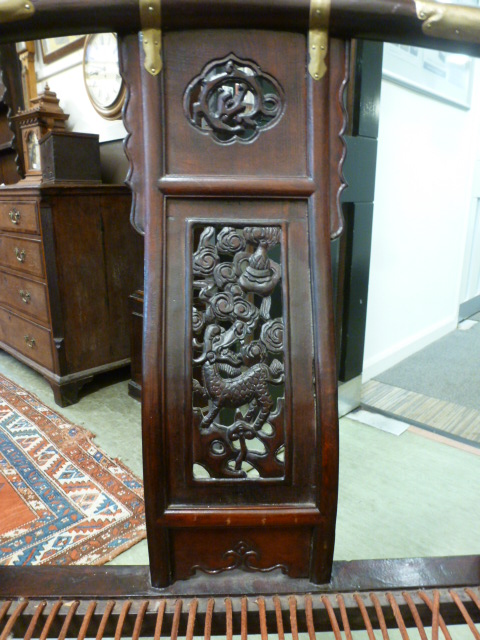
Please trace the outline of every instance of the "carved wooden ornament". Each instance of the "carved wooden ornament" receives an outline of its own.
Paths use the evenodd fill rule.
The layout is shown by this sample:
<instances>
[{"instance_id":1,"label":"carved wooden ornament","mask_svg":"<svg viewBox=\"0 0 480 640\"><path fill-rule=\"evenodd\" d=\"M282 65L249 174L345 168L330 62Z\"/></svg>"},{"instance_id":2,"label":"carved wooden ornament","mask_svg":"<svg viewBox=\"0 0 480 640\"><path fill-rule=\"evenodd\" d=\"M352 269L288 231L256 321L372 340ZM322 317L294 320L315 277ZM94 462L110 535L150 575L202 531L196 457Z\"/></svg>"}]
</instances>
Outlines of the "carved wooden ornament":
<instances>
[{"instance_id":1,"label":"carved wooden ornament","mask_svg":"<svg viewBox=\"0 0 480 640\"><path fill-rule=\"evenodd\" d=\"M227 144L237 141L251 143L262 131L275 125L281 117L285 106L283 92L277 81L260 70L258 66L251 62L237 58L233 53L225 58L212 62L188 85L184 98L184 110L191 124L200 132L209 134L219 143Z\"/></svg>"},{"instance_id":2,"label":"carved wooden ornament","mask_svg":"<svg viewBox=\"0 0 480 640\"><path fill-rule=\"evenodd\" d=\"M145 489L152 585L164 586L178 579L227 580L230 573L247 582L248 576L280 574L320 582L329 580L333 555L338 461L335 362L333 347L330 259L330 228L338 226L337 202L342 188L343 126L342 92L345 82L345 56L343 44L331 40L328 73L317 83L306 73L307 57L306 37L299 33L231 30L163 34L164 69L157 78L143 72L143 54L132 36L122 40L123 71L128 87L126 125L130 135L126 148L131 164L129 181L134 192L136 225L147 230L146 259L143 406Z\"/></svg>"},{"instance_id":3,"label":"carved wooden ornament","mask_svg":"<svg viewBox=\"0 0 480 640\"><path fill-rule=\"evenodd\" d=\"M214 226L203 228L192 262L193 271L194 305L192 309L193 347L199 354L194 360L194 422L197 433L191 435L195 446L194 463L200 466L209 477L245 478L284 477L285 436L283 403L284 375L284 329L282 317L271 317L272 295L281 313L281 267L268 253L280 244L282 230L278 227L222 227L217 233ZM198 479L205 475L197 472Z\"/></svg>"}]
</instances>

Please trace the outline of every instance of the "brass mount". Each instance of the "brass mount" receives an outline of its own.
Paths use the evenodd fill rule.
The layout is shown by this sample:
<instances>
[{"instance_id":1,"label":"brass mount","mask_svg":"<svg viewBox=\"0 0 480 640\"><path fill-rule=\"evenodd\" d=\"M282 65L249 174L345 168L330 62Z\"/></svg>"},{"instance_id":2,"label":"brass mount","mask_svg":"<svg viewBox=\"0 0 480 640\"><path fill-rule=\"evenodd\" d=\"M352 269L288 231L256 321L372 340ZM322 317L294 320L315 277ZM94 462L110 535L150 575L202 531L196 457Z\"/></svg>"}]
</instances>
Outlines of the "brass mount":
<instances>
[{"instance_id":1,"label":"brass mount","mask_svg":"<svg viewBox=\"0 0 480 640\"><path fill-rule=\"evenodd\" d=\"M327 69L325 61L328 51L328 41L329 35L328 31L330 19L331 0L311 0L310 7L309 35L308 40L308 48L310 59L308 69L311 76L314 80L320 80L325 74Z\"/></svg>"},{"instance_id":2,"label":"brass mount","mask_svg":"<svg viewBox=\"0 0 480 640\"><path fill-rule=\"evenodd\" d=\"M162 68L162 63L161 48L162 44L161 23L161 0L139 0L140 4L140 19L142 28L141 35L145 56L145 60L144 64L145 68L151 75L155 76L159 74Z\"/></svg>"},{"instance_id":3,"label":"brass mount","mask_svg":"<svg viewBox=\"0 0 480 640\"><path fill-rule=\"evenodd\" d=\"M480 9L476 7L453 5L421 0L415 0L416 10L418 18L422 21L422 32L428 36L458 41L465 40L469 42L480 44Z\"/></svg>"},{"instance_id":4,"label":"brass mount","mask_svg":"<svg viewBox=\"0 0 480 640\"><path fill-rule=\"evenodd\" d=\"M33 4L30 0L0 0L0 24L26 19L32 17L35 12L35 8Z\"/></svg>"}]
</instances>

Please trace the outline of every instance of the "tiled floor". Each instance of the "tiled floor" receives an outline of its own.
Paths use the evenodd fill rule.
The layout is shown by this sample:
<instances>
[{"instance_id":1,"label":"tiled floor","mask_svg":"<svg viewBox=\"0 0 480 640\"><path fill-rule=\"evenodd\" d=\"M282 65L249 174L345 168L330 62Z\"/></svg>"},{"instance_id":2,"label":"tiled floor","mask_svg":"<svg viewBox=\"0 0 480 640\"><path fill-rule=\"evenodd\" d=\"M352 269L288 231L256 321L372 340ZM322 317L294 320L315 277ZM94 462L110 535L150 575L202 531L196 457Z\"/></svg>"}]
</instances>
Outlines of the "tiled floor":
<instances>
[{"instance_id":1,"label":"tiled floor","mask_svg":"<svg viewBox=\"0 0 480 640\"><path fill-rule=\"evenodd\" d=\"M425 437L411 430L396 436L345 418L340 424L340 487L335 560L373 558L470 554L479 553L480 503L476 498L480 488L480 457L471 453ZM138 476L142 473L141 456L140 404L127 395L127 380L117 378L114 384L102 386L96 385L86 390L79 403L63 409L55 405L49 385L38 374L0 351L0 372L38 396L44 402L72 421L86 427L96 435L96 444L114 457L120 457ZM143 541L117 558L114 564L144 564L148 562L146 542Z\"/></svg>"}]
</instances>

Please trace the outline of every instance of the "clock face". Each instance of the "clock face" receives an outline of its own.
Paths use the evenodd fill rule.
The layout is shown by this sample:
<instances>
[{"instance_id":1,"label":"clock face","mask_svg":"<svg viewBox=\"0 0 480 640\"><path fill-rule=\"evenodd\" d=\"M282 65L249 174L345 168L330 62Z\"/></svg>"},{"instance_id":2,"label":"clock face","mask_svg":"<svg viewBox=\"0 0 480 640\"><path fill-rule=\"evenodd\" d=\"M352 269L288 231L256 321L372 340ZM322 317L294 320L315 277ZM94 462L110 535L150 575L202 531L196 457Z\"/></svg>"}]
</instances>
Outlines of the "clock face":
<instances>
[{"instance_id":1,"label":"clock face","mask_svg":"<svg viewBox=\"0 0 480 640\"><path fill-rule=\"evenodd\" d=\"M98 113L108 119L117 119L120 115L125 96L125 88L119 70L117 39L113 33L105 33L103 34L94 34L87 37L84 50L84 58L83 65L86 90L92 104Z\"/></svg>"},{"instance_id":2,"label":"clock face","mask_svg":"<svg viewBox=\"0 0 480 640\"><path fill-rule=\"evenodd\" d=\"M39 142L36 133L32 131L28 134L27 141L27 149L28 167L30 170L37 171L41 169L40 163L40 159Z\"/></svg>"}]
</instances>

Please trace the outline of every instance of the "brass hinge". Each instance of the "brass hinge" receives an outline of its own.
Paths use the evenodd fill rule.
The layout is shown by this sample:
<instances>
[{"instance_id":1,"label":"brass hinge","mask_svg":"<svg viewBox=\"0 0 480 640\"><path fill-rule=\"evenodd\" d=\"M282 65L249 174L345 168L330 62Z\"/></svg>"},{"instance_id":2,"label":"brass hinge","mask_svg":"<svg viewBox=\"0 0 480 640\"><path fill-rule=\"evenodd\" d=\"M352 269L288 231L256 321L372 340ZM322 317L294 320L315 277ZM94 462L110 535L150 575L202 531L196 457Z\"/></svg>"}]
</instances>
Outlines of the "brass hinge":
<instances>
[{"instance_id":1,"label":"brass hinge","mask_svg":"<svg viewBox=\"0 0 480 640\"><path fill-rule=\"evenodd\" d=\"M161 23L161 0L139 0L140 4L140 10L141 34L145 56L144 66L149 73L154 76L159 74L162 68L162 63L161 48L162 44Z\"/></svg>"},{"instance_id":2,"label":"brass hinge","mask_svg":"<svg viewBox=\"0 0 480 640\"><path fill-rule=\"evenodd\" d=\"M309 35L308 44L310 59L308 70L314 80L320 80L325 74L327 69L325 61L328 51L328 41L329 35L328 31L330 19L331 0L311 0L310 7Z\"/></svg>"},{"instance_id":3,"label":"brass hinge","mask_svg":"<svg viewBox=\"0 0 480 640\"><path fill-rule=\"evenodd\" d=\"M465 40L469 42L480 44L480 9L476 7L455 5L419 0L415 0L416 9L418 18L422 21L422 31L427 35L438 38L442 38L450 40Z\"/></svg>"},{"instance_id":4,"label":"brass hinge","mask_svg":"<svg viewBox=\"0 0 480 640\"><path fill-rule=\"evenodd\" d=\"M21 20L32 17L35 12L35 8L33 4L30 0L0 0L0 24Z\"/></svg>"}]
</instances>

